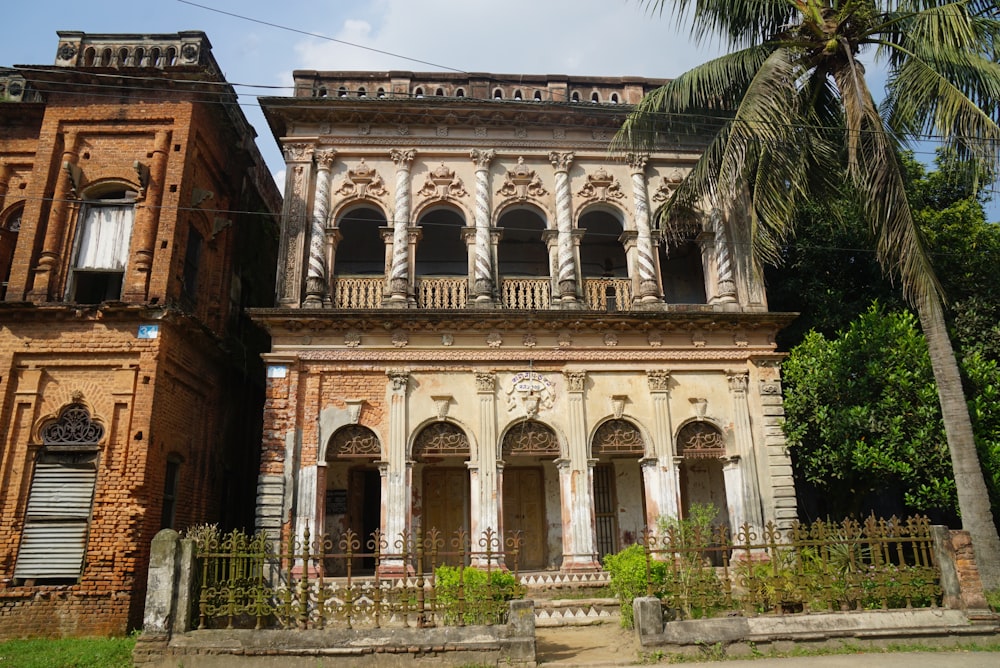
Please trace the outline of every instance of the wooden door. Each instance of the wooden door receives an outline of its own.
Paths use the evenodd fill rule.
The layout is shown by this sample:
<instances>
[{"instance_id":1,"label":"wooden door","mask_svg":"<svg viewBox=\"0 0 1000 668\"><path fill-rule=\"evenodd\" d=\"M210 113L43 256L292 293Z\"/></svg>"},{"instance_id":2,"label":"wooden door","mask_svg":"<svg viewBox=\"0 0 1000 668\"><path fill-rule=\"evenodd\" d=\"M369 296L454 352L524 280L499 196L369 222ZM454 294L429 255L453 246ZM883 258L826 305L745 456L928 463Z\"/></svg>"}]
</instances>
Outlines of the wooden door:
<instances>
[{"instance_id":1,"label":"wooden door","mask_svg":"<svg viewBox=\"0 0 1000 668\"><path fill-rule=\"evenodd\" d=\"M505 534L517 530L521 531L522 545L517 566L519 570L537 570L546 568L546 542L543 473L540 468L505 468L503 472L503 514ZM508 567L514 567L512 558L508 555Z\"/></svg>"},{"instance_id":2,"label":"wooden door","mask_svg":"<svg viewBox=\"0 0 1000 668\"><path fill-rule=\"evenodd\" d=\"M375 532L381 527L381 480L378 470L363 468L355 468L350 471L348 487L348 521L347 526L357 534L360 553L371 554L375 551L375 546L371 544ZM355 561L352 568L374 569L375 561L373 555ZM339 550L339 546L334 547Z\"/></svg>"},{"instance_id":3,"label":"wooden door","mask_svg":"<svg viewBox=\"0 0 1000 668\"><path fill-rule=\"evenodd\" d=\"M423 528L425 532L433 528L438 529L445 545L440 549L449 554L441 556L436 562L456 565L461 562L461 547L454 545L453 540L459 531L468 531L469 523L469 477L467 468L425 468L423 472ZM476 543L476 539L472 539L473 547Z\"/></svg>"}]
</instances>

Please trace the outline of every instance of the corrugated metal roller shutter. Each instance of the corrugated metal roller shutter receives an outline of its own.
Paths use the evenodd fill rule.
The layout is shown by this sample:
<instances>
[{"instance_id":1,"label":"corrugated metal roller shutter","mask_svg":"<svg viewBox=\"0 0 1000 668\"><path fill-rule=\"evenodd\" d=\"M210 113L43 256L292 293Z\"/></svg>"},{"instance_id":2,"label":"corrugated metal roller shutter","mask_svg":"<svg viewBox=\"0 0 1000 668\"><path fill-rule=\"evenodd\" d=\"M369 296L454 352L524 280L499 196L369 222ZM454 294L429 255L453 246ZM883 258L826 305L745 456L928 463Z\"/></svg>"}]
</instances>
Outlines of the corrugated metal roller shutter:
<instances>
[{"instance_id":1,"label":"corrugated metal roller shutter","mask_svg":"<svg viewBox=\"0 0 1000 668\"><path fill-rule=\"evenodd\" d=\"M96 478L96 469L92 463L76 465L37 462L29 498L25 524L13 577L21 579L40 578L79 578L86 549L87 531Z\"/></svg>"}]
</instances>

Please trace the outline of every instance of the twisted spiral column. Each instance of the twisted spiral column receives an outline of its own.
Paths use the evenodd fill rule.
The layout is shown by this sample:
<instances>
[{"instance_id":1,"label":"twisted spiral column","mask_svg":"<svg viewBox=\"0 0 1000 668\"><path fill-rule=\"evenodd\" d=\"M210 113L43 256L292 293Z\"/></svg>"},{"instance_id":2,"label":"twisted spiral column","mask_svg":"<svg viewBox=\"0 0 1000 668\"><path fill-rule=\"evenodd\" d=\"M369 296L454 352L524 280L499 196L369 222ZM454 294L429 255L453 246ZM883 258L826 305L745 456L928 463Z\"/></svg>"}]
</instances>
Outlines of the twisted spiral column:
<instances>
[{"instance_id":1,"label":"twisted spiral column","mask_svg":"<svg viewBox=\"0 0 1000 668\"><path fill-rule=\"evenodd\" d=\"M317 165L317 171L313 210L310 223L309 252L307 270L305 307L320 308L327 293L326 284L325 234L330 202L330 175L331 167L337 152L332 149L320 149L313 154Z\"/></svg>"},{"instance_id":2,"label":"twisted spiral column","mask_svg":"<svg viewBox=\"0 0 1000 668\"><path fill-rule=\"evenodd\" d=\"M558 232L557 247L557 279L560 297L565 301L570 302L576 301L576 277L572 233L572 213L571 196L568 170L575 156L573 152L550 152L549 159L555 169L556 219Z\"/></svg>"},{"instance_id":3,"label":"twisted spiral column","mask_svg":"<svg viewBox=\"0 0 1000 668\"><path fill-rule=\"evenodd\" d=\"M631 171L633 191L635 221L637 233L636 239L637 251L637 265L639 277L639 296L641 301L649 302L659 300L658 284L656 278L655 262L650 225L650 208L645 173L645 168L647 160L645 156L630 155L628 161Z\"/></svg>"},{"instance_id":4,"label":"twisted spiral column","mask_svg":"<svg viewBox=\"0 0 1000 668\"><path fill-rule=\"evenodd\" d=\"M478 301L487 301L492 298L493 280L492 246L490 233L491 203L489 188L489 165L495 156L495 151L472 149L471 157L476 166L475 203L475 223L476 227L475 246L475 289Z\"/></svg>"},{"instance_id":5,"label":"twisted spiral column","mask_svg":"<svg viewBox=\"0 0 1000 668\"><path fill-rule=\"evenodd\" d=\"M411 213L411 165L416 153L416 149L393 149L390 153L390 157L397 166L395 186L395 204L393 226L393 247L389 281L390 285L390 299L394 302L406 302L409 289L409 239L408 230Z\"/></svg>"},{"instance_id":6,"label":"twisted spiral column","mask_svg":"<svg viewBox=\"0 0 1000 668\"><path fill-rule=\"evenodd\" d=\"M729 302L736 301L736 288L733 276L733 270L727 235L722 214L718 209L713 209L711 218L715 238L715 245L718 276L718 301Z\"/></svg>"}]
</instances>

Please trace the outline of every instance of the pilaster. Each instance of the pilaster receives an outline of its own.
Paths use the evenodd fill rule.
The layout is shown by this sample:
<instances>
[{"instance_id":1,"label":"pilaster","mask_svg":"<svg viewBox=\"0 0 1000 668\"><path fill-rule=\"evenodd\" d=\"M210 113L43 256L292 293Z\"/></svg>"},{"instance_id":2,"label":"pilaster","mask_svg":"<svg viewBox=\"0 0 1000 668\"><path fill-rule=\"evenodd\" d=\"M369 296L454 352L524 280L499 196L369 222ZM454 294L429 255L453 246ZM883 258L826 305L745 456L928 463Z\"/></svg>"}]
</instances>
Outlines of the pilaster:
<instances>
[{"instance_id":1,"label":"pilaster","mask_svg":"<svg viewBox=\"0 0 1000 668\"><path fill-rule=\"evenodd\" d=\"M148 170L148 181L145 186L141 203L137 203L132 246L135 250L132 269L127 275L123 289L123 302L143 302L149 299L150 276L160 215L164 189L171 137L170 130L160 130L155 133L152 155Z\"/></svg>"},{"instance_id":2,"label":"pilaster","mask_svg":"<svg viewBox=\"0 0 1000 668\"><path fill-rule=\"evenodd\" d=\"M303 292L305 255L307 237L306 216L312 167L313 146L309 144L293 143L283 147L286 164L286 179L279 249L279 269L277 277L276 294L278 306L296 308L300 306Z\"/></svg>"}]
</instances>

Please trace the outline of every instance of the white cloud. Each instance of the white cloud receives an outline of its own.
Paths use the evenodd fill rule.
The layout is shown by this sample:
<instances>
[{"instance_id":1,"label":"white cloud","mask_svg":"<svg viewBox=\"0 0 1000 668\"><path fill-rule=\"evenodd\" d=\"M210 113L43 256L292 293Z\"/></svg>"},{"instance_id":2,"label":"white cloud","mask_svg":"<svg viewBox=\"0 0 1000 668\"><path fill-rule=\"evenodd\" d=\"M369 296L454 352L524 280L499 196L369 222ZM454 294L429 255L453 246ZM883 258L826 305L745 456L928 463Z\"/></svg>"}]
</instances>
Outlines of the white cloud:
<instances>
[{"instance_id":1,"label":"white cloud","mask_svg":"<svg viewBox=\"0 0 1000 668\"><path fill-rule=\"evenodd\" d=\"M391 69L420 71L444 69L512 74L516 73L670 77L712 57L719 50L706 46L696 47L688 39L678 36L670 20L644 14L638 2L615 4L599 0L508 0L503 3L479 0L457 3L452 0L373 0L355 5L351 17L339 17L339 25L318 25L312 29L373 50L312 38L299 41L295 48L301 69L338 70L374 70ZM415 59L409 60L379 51Z\"/></svg>"}]
</instances>

